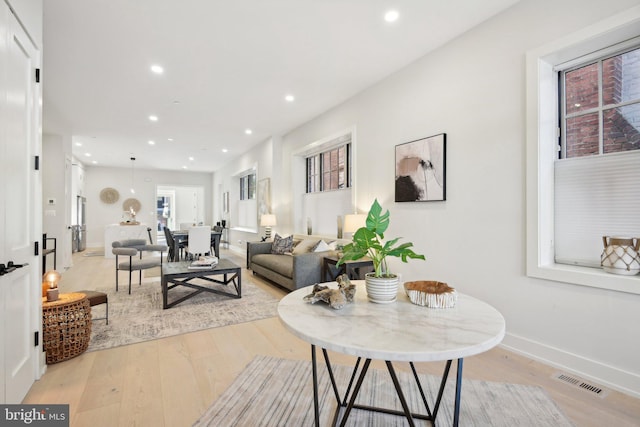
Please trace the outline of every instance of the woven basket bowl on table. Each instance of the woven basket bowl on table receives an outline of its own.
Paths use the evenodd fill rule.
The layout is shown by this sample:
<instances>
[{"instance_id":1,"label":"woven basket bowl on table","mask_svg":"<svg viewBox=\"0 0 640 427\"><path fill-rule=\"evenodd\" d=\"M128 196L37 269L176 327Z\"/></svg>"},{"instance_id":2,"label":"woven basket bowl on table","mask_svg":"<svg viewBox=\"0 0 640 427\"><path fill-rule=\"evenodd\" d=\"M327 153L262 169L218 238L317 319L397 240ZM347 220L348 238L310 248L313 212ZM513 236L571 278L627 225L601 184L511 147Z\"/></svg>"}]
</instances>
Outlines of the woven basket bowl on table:
<instances>
[{"instance_id":1,"label":"woven basket bowl on table","mask_svg":"<svg viewBox=\"0 0 640 427\"><path fill-rule=\"evenodd\" d=\"M405 291L412 303L423 306L433 308L449 308L454 307L457 301L457 293L455 289L448 286L446 283L437 281L412 281L404 283Z\"/></svg>"}]
</instances>

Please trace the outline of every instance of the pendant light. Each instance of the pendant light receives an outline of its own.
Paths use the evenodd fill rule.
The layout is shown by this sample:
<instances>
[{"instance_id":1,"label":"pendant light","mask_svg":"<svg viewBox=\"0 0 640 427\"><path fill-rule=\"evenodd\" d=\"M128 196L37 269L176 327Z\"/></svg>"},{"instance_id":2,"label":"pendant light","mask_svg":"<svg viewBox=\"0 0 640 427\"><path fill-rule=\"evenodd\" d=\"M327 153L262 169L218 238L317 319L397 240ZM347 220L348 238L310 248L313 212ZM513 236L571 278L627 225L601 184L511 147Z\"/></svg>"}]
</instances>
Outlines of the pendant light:
<instances>
[{"instance_id":1,"label":"pendant light","mask_svg":"<svg viewBox=\"0 0 640 427\"><path fill-rule=\"evenodd\" d=\"M134 181L134 167L136 158L134 157L132 157L130 158L131 162L131 185L130 192L133 194L135 194Z\"/></svg>"}]
</instances>

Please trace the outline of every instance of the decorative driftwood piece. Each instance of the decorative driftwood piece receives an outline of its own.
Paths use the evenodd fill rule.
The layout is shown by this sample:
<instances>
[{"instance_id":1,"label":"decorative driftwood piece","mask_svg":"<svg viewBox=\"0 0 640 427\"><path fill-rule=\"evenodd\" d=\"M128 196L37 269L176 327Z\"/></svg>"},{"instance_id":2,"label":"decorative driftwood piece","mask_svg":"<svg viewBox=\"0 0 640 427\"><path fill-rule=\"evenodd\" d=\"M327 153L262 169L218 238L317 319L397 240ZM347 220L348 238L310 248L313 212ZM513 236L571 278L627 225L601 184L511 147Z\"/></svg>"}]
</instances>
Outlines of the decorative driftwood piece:
<instances>
[{"instance_id":1,"label":"decorative driftwood piece","mask_svg":"<svg viewBox=\"0 0 640 427\"><path fill-rule=\"evenodd\" d=\"M412 303L423 306L434 308L449 308L455 306L457 299L457 293L455 289L450 287L445 282L431 281L414 281L405 283L405 290Z\"/></svg>"},{"instance_id":2,"label":"decorative driftwood piece","mask_svg":"<svg viewBox=\"0 0 640 427\"><path fill-rule=\"evenodd\" d=\"M347 275L343 274L336 279L338 283L338 289L332 289L326 286L315 284L313 288L312 293L304 297L304 301L314 304L319 301L325 302L335 309L341 309L348 303L353 302L354 296L356 291L356 287L350 281Z\"/></svg>"}]
</instances>

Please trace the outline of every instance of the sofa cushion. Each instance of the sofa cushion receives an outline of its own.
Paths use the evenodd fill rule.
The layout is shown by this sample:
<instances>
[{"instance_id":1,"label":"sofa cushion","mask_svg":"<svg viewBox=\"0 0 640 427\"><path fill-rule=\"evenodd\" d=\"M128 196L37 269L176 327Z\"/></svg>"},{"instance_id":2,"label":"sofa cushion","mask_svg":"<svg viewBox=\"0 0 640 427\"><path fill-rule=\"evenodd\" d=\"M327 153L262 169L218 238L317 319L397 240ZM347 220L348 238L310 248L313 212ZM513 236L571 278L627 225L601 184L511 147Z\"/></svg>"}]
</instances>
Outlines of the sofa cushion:
<instances>
[{"instance_id":1,"label":"sofa cushion","mask_svg":"<svg viewBox=\"0 0 640 427\"><path fill-rule=\"evenodd\" d=\"M294 247L293 251L293 255L295 255L305 253L312 252L314 247L319 243L319 241L314 239L303 239L299 244Z\"/></svg>"},{"instance_id":2,"label":"sofa cushion","mask_svg":"<svg viewBox=\"0 0 640 427\"><path fill-rule=\"evenodd\" d=\"M293 236L291 235L285 238L281 237L276 233L274 240L272 244L271 253L274 254L284 254L292 251L293 240Z\"/></svg>"},{"instance_id":3,"label":"sofa cushion","mask_svg":"<svg viewBox=\"0 0 640 427\"><path fill-rule=\"evenodd\" d=\"M252 257L251 262L258 265L271 270L291 279L293 276L293 256L287 255L263 254L257 254Z\"/></svg>"}]
</instances>

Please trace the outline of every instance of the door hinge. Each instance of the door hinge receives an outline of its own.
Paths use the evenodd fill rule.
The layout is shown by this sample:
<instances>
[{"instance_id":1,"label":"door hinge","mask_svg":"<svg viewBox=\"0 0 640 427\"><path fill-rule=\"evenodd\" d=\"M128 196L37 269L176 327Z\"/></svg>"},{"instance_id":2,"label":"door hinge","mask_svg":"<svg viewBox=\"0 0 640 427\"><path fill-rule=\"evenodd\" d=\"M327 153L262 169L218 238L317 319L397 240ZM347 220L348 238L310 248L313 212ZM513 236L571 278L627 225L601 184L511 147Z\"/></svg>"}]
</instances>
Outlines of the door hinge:
<instances>
[{"instance_id":1,"label":"door hinge","mask_svg":"<svg viewBox=\"0 0 640 427\"><path fill-rule=\"evenodd\" d=\"M40 170L39 169L39 156L35 156L35 160L34 165L36 171Z\"/></svg>"},{"instance_id":2,"label":"door hinge","mask_svg":"<svg viewBox=\"0 0 640 427\"><path fill-rule=\"evenodd\" d=\"M35 81L36 83L40 83L40 70L41 69L37 68L35 70Z\"/></svg>"},{"instance_id":3,"label":"door hinge","mask_svg":"<svg viewBox=\"0 0 640 427\"><path fill-rule=\"evenodd\" d=\"M34 334L34 345L35 347L39 346L39 331L35 331Z\"/></svg>"},{"instance_id":4,"label":"door hinge","mask_svg":"<svg viewBox=\"0 0 640 427\"><path fill-rule=\"evenodd\" d=\"M37 256L39 255L39 242L37 241L35 242L34 243L34 255Z\"/></svg>"}]
</instances>

